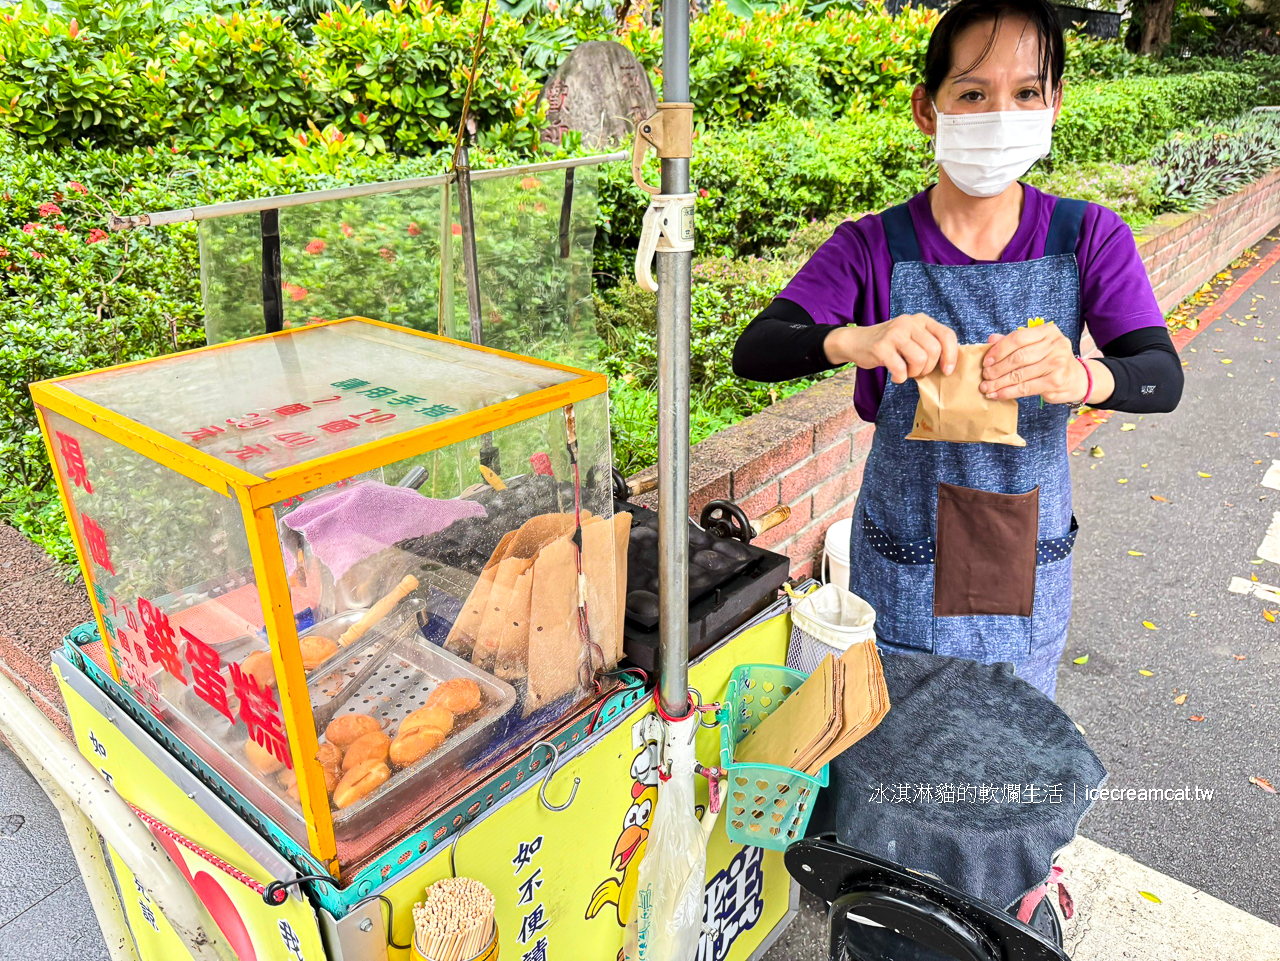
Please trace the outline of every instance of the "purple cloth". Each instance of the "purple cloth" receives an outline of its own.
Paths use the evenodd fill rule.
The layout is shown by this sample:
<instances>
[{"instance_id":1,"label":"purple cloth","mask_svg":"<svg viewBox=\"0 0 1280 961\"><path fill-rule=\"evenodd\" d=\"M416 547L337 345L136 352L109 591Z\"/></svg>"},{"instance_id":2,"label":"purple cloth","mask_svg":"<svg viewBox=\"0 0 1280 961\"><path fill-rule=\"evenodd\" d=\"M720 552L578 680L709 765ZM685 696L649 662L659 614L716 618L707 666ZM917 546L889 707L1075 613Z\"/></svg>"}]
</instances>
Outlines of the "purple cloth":
<instances>
[{"instance_id":1,"label":"purple cloth","mask_svg":"<svg viewBox=\"0 0 1280 961\"><path fill-rule=\"evenodd\" d=\"M867 326L887 320L892 264L879 214L841 224L778 295L802 306L818 324ZM1116 212L1091 202L1084 216L1076 249L1080 281L1080 302L1083 319L1094 340L1101 348L1119 336L1139 328L1166 325L1130 228ZM1025 184L1022 220L998 262L1021 262L1042 257L1050 218L1058 198ZM969 258L946 238L932 217L927 189L908 202L924 263L962 265L991 262ZM854 401L859 415L868 422L875 421L887 376L884 368L857 371Z\"/></svg>"},{"instance_id":2,"label":"purple cloth","mask_svg":"<svg viewBox=\"0 0 1280 961\"><path fill-rule=\"evenodd\" d=\"M486 516L485 508L476 501L460 499L441 500L425 497L413 489L366 481L304 503L283 518L285 525L304 536L315 556L327 566L335 580L340 579L354 564L403 539L428 536L444 529L459 519ZM285 551L285 560L291 574L295 564L291 551Z\"/></svg>"}]
</instances>

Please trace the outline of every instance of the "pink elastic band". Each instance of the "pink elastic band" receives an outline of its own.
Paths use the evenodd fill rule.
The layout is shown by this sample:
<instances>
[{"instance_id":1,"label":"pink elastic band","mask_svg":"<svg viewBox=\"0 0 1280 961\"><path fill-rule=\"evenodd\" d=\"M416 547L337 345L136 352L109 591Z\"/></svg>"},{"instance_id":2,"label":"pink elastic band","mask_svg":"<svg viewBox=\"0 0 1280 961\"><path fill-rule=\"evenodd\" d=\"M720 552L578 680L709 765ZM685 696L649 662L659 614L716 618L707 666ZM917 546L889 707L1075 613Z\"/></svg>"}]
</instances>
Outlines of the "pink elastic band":
<instances>
[{"instance_id":1,"label":"pink elastic band","mask_svg":"<svg viewBox=\"0 0 1280 961\"><path fill-rule=\"evenodd\" d=\"M1093 390L1093 380L1091 370L1083 357L1076 357L1083 367L1086 373L1087 381L1087 387L1086 396L1081 403L1087 403L1089 398L1092 394Z\"/></svg>"}]
</instances>

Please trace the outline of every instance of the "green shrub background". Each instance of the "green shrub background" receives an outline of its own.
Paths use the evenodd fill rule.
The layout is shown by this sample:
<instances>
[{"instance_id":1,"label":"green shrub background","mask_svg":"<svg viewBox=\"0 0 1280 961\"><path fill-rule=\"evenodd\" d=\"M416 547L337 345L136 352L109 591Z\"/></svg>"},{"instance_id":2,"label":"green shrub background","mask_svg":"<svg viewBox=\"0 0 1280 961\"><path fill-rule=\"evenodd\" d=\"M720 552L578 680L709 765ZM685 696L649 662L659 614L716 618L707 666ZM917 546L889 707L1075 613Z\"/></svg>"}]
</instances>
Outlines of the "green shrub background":
<instances>
[{"instance_id":1,"label":"green shrub background","mask_svg":"<svg viewBox=\"0 0 1280 961\"><path fill-rule=\"evenodd\" d=\"M192 224L100 236L107 216L443 172L454 134L482 5L465 2L457 13L427 2L399 3L377 13L356 5L303 25L263 5L117 3L67 3L59 16L32 2L0 7L0 513L64 560L69 548L26 387L32 381L195 346L203 340L196 233ZM891 19L877 6L829 9L810 18L792 6L740 20L721 3L693 21L691 88L699 113L691 180L700 193L693 312L693 441L806 385L751 385L732 376L728 363L737 334L844 216L900 202L933 181L931 150L910 119L909 98L936 13L911 10ZM1113 205L1136 227L1164 209L1189 209L1278 162L1275 129L1231 119L1255 104L1280 102L1280 58L1252 55L1230 60L1149 61L1108 42L1069 37L1068 85L1052 156L1028 177L1048 190ZM618 32L604 9L563 7L494 18L472 107L478 123L474 166L491 167L580 153L572 141L556 153L540 143L539 88L568 50L586 39L618 39L633 49L661 91L661 32L635 23ZM627 164L601 168L594 260L597 321L605 344L599 364L610 376L616 464L630 472L654 461L654 301L629 281L646 196L632 184Z\"/></svg>"}]
</instances>

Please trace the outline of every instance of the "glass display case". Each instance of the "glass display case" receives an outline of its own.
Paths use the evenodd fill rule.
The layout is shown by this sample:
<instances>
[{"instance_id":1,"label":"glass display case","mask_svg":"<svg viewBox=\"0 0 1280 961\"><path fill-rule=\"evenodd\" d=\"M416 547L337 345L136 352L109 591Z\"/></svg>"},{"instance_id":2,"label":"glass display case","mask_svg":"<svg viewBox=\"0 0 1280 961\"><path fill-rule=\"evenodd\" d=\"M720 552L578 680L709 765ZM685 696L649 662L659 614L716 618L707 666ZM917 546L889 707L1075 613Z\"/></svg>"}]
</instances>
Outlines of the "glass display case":
<instances>
[{"instance_id":1,"label":"glass display case","mask_svg":"<svg viewBox=\"0 0 1280 961\"><path fill-rule=\"evenodd\" d=\"M484 780L600 694L600 676L621 657L629 515L613 515L606 380L599 375L356 317L35 384L32 390L113 674L170 732L336 874Z\"/></svg>"}]
</instances>

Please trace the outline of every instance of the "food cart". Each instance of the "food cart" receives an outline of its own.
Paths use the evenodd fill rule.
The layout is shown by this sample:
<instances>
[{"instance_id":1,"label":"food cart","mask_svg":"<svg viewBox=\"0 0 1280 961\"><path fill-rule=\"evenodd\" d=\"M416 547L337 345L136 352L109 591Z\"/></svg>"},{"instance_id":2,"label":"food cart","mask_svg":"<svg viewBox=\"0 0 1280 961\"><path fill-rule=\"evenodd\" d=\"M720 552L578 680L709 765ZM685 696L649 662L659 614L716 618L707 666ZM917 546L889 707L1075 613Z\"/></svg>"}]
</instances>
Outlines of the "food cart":
<instances>
[{"instance_id":1,"label":"food cart","mask_svg":"<svg viewBox=\"0 0 1280 961\"><path fill-rule=\"evenodd\" d=\"M572 264L574 201L590 183L590 160L475 173L462 161L446 176L118 220L117 227L199 220L210 347L32 386L95 615L53 657L79 749L147 827L200 904L191 912L155 879L176 877L164 863L135 875L148 844L107 831L114 884L129 933L108 932L115 958L399 959L415 956L413 906L435 880L464 875L482 881L495 896L497 954L519 960L619 958L659 788L660 708L674 718L721 699L736 664L783 662L790 630L775 579L689 662L690 572L688 508L688 334L694 197L689 191L688 6L665 4L664 105L637 130L635 180L653 195L637 272L659 291L659 509L642 523L658 536L657 615L644 621L657 684L626 661L628 535L643 511L613 497L605 378L575 366L577 331L495 324L501 294L484 287L484 231L476 229L477 188L550 183L562 196L557 246L565 277L590 277ZM325 249L297 229L308 203L435 190L440 285L413 284L436 309L289 322L284 309L300 290L289 265ZM736 844L720 829L710 835L699 961L740 961L761 956L795 914L798 895L779 848ZM711 719L697 727L698 761L715 770L721 734ZM232 276L240 253L257 247L250 274L261 271L261 299ZM644 184L641 163L649 146L662 158L662 187ZM409 203L408 236L435 224ZM546 309L574 313L572 293ZM398 249L381 241L382 261L396 261Z\"/></svg>"}]
</instances>

